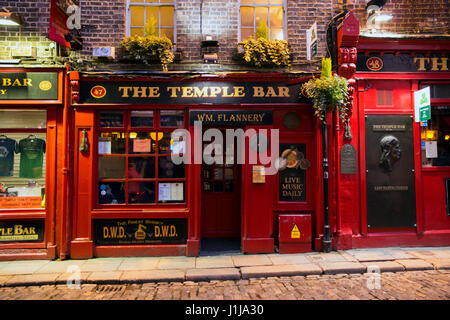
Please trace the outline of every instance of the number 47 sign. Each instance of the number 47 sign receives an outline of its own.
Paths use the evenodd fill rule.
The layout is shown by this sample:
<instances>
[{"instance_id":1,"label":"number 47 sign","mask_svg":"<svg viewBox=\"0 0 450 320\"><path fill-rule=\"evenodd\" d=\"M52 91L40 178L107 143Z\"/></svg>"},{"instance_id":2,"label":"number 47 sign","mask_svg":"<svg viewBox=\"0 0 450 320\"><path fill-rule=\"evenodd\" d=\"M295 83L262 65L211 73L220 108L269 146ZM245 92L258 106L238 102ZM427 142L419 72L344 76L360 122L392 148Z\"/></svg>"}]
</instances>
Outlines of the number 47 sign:
<instances>
[{"instance_id":1,"label":"number 47 sign","mask_svg":"<svg viewBox=\"0 0 450 320\"><path fill-rule=\"evenodd\" d=\"M414 92L414 96L415 116L415 121L418 122L429 120L431 118L431 114L430 91L430 87L426 87L422 89Z\"/></svg>"}]
</instances>

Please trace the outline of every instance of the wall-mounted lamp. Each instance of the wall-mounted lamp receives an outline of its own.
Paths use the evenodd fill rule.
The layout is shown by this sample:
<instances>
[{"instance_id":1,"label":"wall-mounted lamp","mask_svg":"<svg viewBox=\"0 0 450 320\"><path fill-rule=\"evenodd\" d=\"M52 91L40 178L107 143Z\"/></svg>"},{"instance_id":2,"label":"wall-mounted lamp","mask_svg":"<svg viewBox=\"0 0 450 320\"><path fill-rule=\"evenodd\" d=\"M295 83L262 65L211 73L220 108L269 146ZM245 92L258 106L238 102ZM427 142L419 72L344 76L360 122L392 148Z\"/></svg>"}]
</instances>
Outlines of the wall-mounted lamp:
<instances>
[{"instance_id":1,"label":"wall-mounted lamp","mask_svg":"<svg viewBox=\"0 0 450 320\"><path fill-rule=\"evenodd\" d=\"M204 61L204 63L217 63L218 61L218 57L219 43L216 39L215 41L212 36L207 35L205 38L206 39L201 42L201 49L202 57Z\"/></svg>"},{"instance_id":2,"label":"wall-mounted lamp","mask_svg":"<svg viewBox=\"0 0 450 320\"><path fill-rule=\"evenodd\" d=\"M367 3L366 7L367 21L367 27L371 27L372 26L376 23L385 22L390 20L394 17L390 14L384 13L382 13L382 9L387 0L372 0Z\"/></svg>"},{"instance_id":3,"label":"wall-mounted lamp","mask_svg":"<svg viewBox=\"0 0 450 320\"><path fill-rule=\"evenodd\" d=\"M11 13L8 9L4 8L2 8L3 12L0 12L0 25L3 26L23 26L24 22L22 16L16 13Z\"/></svg>"}]
</instances>

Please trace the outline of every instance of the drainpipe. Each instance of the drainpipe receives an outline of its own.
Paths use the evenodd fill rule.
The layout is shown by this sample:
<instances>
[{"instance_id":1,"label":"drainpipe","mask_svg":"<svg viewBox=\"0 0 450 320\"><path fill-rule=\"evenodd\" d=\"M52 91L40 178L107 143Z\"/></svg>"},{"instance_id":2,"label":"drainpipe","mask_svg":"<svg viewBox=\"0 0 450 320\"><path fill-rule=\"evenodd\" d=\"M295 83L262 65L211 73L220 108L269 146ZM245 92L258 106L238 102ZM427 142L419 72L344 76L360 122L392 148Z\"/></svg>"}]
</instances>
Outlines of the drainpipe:
<instances>
[{"instance_id":1,"label":"drainpipe","mask_svg":"<svg viewBox=\"0 0 450 320\"><path fill-rule=\"evenodd\" d=\"M323 178L324 210L324 224L323 247L323 252L331 252L331 240L329 220L329 207L328 184L328 176L329 178L328 169L328 162L327 147L328 149L327 140L327 125L326 118L327 114L325 109L323 112L322 129L322 138L323 160Z\"/></svg>"}]
</instances>

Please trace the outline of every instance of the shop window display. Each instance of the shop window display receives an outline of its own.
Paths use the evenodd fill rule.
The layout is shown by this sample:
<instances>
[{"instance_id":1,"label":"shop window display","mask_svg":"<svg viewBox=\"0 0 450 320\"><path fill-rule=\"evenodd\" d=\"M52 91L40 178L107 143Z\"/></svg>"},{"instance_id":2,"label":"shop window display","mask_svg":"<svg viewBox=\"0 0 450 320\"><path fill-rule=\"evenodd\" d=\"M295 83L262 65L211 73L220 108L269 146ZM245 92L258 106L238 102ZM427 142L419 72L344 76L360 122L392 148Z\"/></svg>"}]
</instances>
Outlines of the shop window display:
<instances>
[{"instance_id":1,"label":"shop window display","mask_svg":"<svg viewBox=\"0 0 450 320\"><path fill-rule=\"evenodd\" d=\"M46 170L45 166L46 160L46 122L47 116L46 111L38 110L0 110L0 209L24 209L45 208L45 174Z\"/></svg>"},{"instance_id":2,"label":"shop window display","mask_svg":"<svg viewBox=\"0 0 450 320\"><path fill-rule=\"evenodd\" d=\"M176 128L184 127L184 111L173 110L147 111L102 111L98 113L99 118L98 123L99 130L98 137L98 205L152 205L170 203L185 203L185 165L175 165L171 160L171 152L181 153L184 149L180 141L174 141L171 134Z\"/></svg>"},{"instance_id":3,"label":"shop window display","mask_svg":"<svg viewBox=\"0 0 450 320\"><path fill-rule=\"evenodd\" d=\"M434 106L431 110L431 119L421 123L421 142L422 164L424 167L437 166L435 167L450 166L450 106Z\"/></svg>"}]
</instances>

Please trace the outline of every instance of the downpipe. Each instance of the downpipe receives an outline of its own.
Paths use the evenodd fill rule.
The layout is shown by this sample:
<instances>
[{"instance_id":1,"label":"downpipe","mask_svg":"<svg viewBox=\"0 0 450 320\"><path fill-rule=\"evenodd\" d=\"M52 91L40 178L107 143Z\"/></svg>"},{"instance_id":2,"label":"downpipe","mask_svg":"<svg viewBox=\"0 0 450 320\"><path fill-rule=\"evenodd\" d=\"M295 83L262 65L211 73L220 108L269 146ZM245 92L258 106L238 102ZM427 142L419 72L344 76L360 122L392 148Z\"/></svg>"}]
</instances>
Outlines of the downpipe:
<instances>
[{"instance_id":1,"label":"downpipe","mask_svg":"<svg viewBox=\"0 0 450 320\"><path fill-rule=\"evenodd\" d=\"M324 233L322 242L323 251L327 253L331 251L331 237L329 221L329 209L328 182L329 178L328 169L328 157L327 152L328 148L327 141L327 131L326 114L326 110L323 111L322 130L322 138L323 160L323 183L324 205Z\"/></svg>"}]
</instances>

